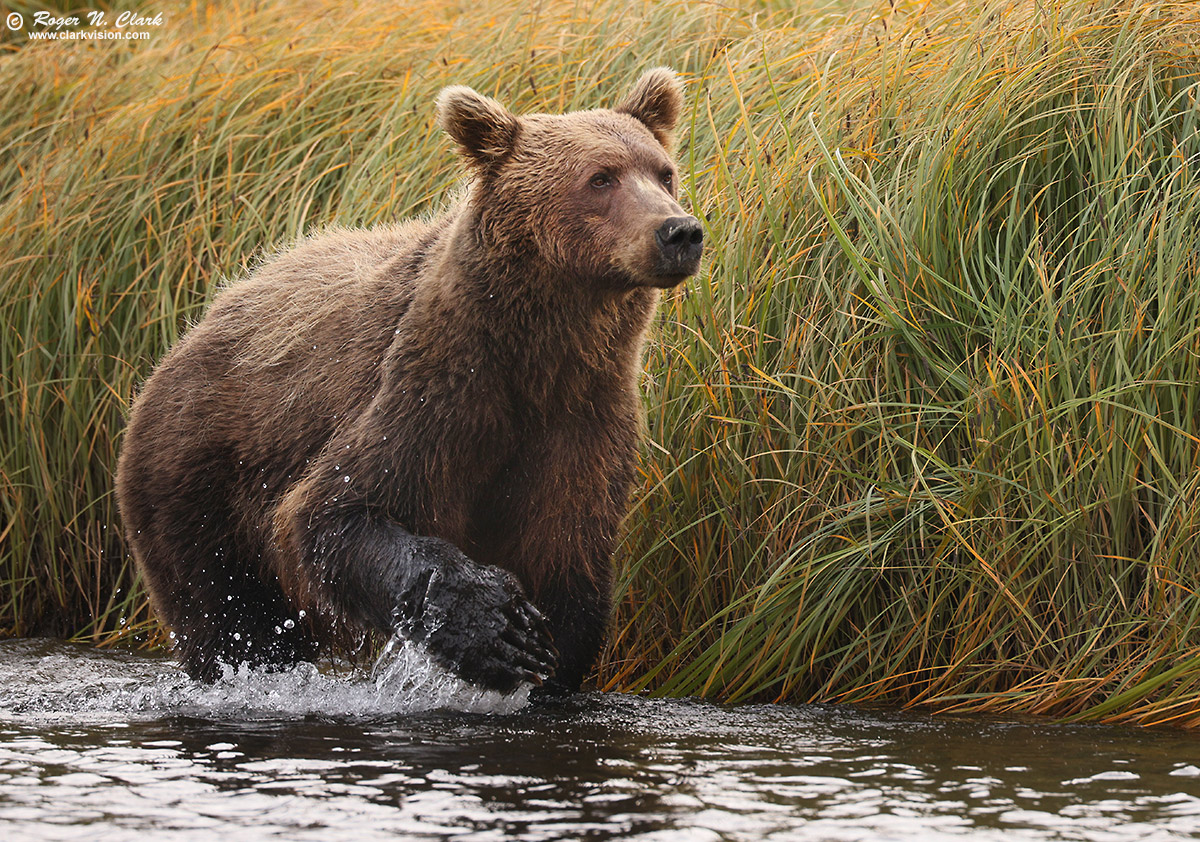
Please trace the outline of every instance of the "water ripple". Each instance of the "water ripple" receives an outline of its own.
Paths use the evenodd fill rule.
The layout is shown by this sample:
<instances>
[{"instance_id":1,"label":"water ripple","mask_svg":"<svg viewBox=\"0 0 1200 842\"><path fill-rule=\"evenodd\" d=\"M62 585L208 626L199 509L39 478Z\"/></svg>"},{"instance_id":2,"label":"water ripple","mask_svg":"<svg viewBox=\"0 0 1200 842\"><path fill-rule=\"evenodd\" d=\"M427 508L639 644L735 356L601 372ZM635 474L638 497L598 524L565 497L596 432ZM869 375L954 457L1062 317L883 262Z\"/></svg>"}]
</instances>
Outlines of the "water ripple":
<instances>
[{"instance_id":1,"label":"water ripple","mask_svg":"<svg viewBox=\"0 0 1200 842\"><path fill-rule=\"evenodd\" d=\"M274 674L233 671L214 686L190 683L171 660L89 650L55 642L0 642L0 838L46 840L149 837L158 840L384 840L637 840L641 842L724 840L1081 840L1091 842L1195 839L1200 827L1196 736L1187 733L862 711L844 707L723 707L692 701L591 694L528 705L526 695L494 699L430 671L420 652L391 650L373 674L328 675L310 667ZM450 703L491 715L434 710Z\"/></svg>"}]
</instances>

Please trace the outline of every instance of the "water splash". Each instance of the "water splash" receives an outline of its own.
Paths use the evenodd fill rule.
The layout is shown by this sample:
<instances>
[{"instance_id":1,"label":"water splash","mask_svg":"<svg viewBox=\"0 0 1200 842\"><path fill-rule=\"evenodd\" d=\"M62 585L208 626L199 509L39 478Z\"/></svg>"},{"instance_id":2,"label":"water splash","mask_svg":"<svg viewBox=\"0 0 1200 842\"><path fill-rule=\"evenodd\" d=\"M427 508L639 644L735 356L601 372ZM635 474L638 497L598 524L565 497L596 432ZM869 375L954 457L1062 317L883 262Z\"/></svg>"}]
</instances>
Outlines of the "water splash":
<instances>
[{"instance_id":1,"label":"water splash","mask_svg":"<svg viewBox=\"0 0 1200 842\"><path fill-rule=\"evenodd\" d=\"M423 646L396 635L389 642L377 660L371 675L379 700L404 699L411 710L445 709L478 713L511 713L527 705L533 684L523 683L510 693L482 689L439 667L434 663Z\"/></svg>"},{"instance_id":2,"label":"water splash","mask_svg":"<svg viewBox=\"0 0 1200 842\"><path fill-rule=\"evenodd\" d=\"M156 659L96 650L55 641L9 641L0 643L0 718L48 721L65 719L101 721L117 718L153 718L176 715L210 718L341 717L378 717L438 710L491 714L509 714L527 705L531 686L526 684L507 694L481 689L436 666L420 646L396 637L390 641L369 673L358 669L340 674L305 662L284 671L226 666L221 677L211 685L191 680L171 658Z\"/></svg>"},{"instance_id":3,"label":"water splash","mask_svg":"<svg viewBox=\"0 0 1200 842\"><path fill-rule=\"evenodd\" d=\"M276 715L381 716L437 710L451 710L475 713L512 713L528 703L529 684L507 695L485 690L470 684L434 664L420 646L395 636L386 646L369 675L357 670L343 676L327 672L308 662L283 671L269 671L244 665L235 668L227 665L218 681L208 686L172 675L171 680L144 689L134 700L140 710L171 710L191 714L246 716Z\"/></svg>"}]
</instances>

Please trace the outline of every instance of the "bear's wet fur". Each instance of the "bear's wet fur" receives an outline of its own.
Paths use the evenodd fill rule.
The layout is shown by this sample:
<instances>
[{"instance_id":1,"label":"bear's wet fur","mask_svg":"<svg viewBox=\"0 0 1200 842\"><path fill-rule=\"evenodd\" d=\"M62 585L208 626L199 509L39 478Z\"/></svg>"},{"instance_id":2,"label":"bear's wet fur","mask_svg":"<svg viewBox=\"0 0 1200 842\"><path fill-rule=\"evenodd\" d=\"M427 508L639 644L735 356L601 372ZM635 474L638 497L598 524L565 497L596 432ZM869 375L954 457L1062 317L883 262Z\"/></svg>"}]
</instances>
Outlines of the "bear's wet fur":
<instances>
[{"instance_id":1,"label":"bear's wet fur","mask_svg":"<svg viewBox=\"0 0 1200 842\"><path fill-rule=\"evenodd\" d=\"M637 389L644 339L661 292L697 271L702 245L701 225L678 206L670 149L683 95L675 74L662 68L644 73L619 107L559 115L513 115L497 102L462 86L446 88L437 101L439 123L458 146L471 175L463 197L438 218L364 230L330 230L301 241L221 291L206 316L165 355L134 403L119 463L117 490L125 531L159 617L174 631L176 649L190 675L211 681L225 664L288 666L349 632L399 632L424 644L435 660L482 686L508 691L523 680L576 689L602 647L609 610L610 556L631 488L642 409Z\"/></svg>"}]
</instances>

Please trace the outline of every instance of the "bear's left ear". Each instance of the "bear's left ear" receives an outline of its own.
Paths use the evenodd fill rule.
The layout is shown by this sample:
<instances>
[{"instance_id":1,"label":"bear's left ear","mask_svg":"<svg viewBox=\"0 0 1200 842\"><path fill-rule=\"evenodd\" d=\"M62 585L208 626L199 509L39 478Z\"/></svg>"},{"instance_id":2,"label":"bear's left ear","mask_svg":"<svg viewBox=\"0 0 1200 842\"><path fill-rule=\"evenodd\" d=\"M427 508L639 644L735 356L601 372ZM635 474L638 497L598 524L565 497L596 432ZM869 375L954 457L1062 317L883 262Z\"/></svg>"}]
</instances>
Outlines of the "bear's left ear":
<instances>
[{"instance_id":1,"label":"bear's left ear","mask_svg":"<svg viewBox=\"0 0 1200 842\"><path fill-rule=\"evenodd\" d=\"M660 67L645 72L635 84L623 103L614 111L630 115L644 124L667 150L671 152L673 145L673 131L682 108L683 98L682 86L675 72L668 68Z\"/></svg>"},{"instance_id":2,"label":"bear's left ear","mask_svg":"<svg viewBox=\"0 0 1200 842\"><path fill-rule=\"evenodd\" d=\"M495 170L513 149L519 130L519 120L498 102L465 86L449 86L441 92L437 101L438 123L458 145L471 164L483 171Z\"/></svg>"}]
</instances>

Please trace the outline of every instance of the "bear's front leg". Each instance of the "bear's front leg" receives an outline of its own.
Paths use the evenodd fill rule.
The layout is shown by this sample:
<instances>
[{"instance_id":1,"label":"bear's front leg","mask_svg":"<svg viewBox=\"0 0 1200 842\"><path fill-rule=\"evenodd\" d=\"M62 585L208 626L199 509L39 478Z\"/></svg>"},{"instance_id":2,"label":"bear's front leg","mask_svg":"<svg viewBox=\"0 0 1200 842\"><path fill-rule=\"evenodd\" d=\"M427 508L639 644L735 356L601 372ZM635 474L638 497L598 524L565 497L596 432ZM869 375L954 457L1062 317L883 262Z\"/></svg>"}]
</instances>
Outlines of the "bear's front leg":
<instances>
[{"instance_id":1,"label":"bear's front leg","mask_svg":"<svg viewBox=\"0 0 1200 842\"><path fill-rule=\"evenodd\" d=\"M276 516L280 549L279 566L297 565L298 569L280 571L281 582L297 582L297 589L309 592L366 626L387 634L398 633L425 646L433 660L471 683L508 693L524 682L539 685L554 672L556 654L543 616L527 599L519 582L506 570L474 562L451 543L436 537L414 535L394 522L346 499L345 488L336 504L320 492L317 477L312 475L284 497Z\"/></svg>"}]
</instances>

